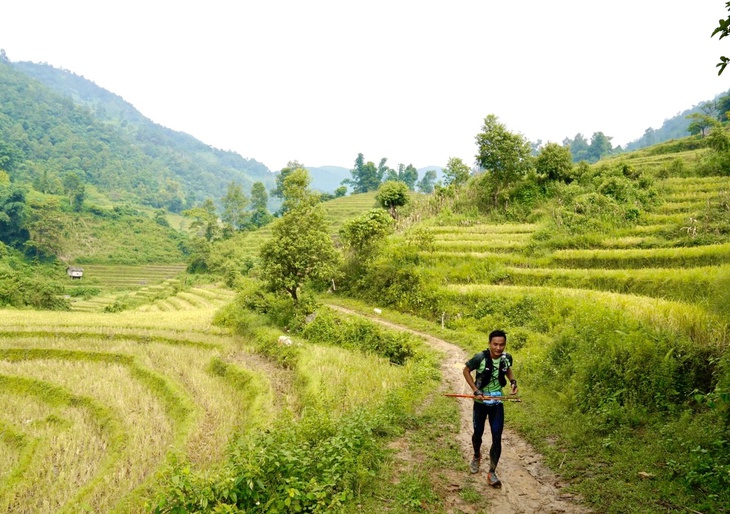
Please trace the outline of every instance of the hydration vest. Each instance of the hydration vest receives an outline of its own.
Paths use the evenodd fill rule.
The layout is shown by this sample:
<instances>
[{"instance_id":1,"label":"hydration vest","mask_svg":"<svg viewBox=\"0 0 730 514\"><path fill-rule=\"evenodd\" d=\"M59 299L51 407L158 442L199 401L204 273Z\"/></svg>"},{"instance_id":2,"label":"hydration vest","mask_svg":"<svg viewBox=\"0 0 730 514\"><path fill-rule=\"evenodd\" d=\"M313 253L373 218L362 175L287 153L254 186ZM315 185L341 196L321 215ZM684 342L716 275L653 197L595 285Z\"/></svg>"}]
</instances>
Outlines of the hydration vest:
<instances>
[{"instance_id":1,"label":"hydration vest","mask_svg":"<svg viewBox=\"0 0 730 514\"><path fill-rule=\"evenodd\" d=\"M493 362L489 350L481 351L484 364L484 368L481 372L477 370L475 384L480 391L483 387L487 387L492 378L493 371ZM498 380L501 387L505 387L507 382L505 374L514 361L510 354L505 352L500 357L498 375Z\"/></svg>"}]
</instances>

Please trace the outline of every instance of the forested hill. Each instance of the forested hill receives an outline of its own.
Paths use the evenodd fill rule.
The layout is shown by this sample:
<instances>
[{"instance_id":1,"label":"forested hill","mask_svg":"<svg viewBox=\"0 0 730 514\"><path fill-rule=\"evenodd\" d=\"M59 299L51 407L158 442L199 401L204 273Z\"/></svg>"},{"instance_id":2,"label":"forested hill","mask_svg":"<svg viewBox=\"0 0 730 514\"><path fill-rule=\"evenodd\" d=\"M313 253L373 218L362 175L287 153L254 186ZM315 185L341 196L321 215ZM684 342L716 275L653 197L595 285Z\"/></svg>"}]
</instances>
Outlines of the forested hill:
<instances>
[{"instance_id":1,"label":"forested hill","mask_svg":"<svg viewBox=\"0 0 730 514\"><path fill-rule=\"evenodd\" d=\"M647 128L641 137L628 143L624 150L631 151L649 147L662 142L675 139L681 139L687 137L689 133L688 129L692 121L687 116L694 113L716 115L727 106L727 98L730 94L730 90L715 96L714 99L698 103L698 104L677 114L671 118L665 119L661 127L656 129L651 127Z\"/></svg>"},{"instance_id":2,"label":"forested hill","mask_svg":"<svg viewBox=\"0 0 730 514\"><path fill-rule=\"evenodd\" d=\"M5 62L0 62L0 157L6 162L2 167L17 181L33 183L48 192L57 192L66 176L74 174L116 200L126 200L178 211L206 198L220 199L225 193L227 185L231 182L242 184L247 191L255 181L262 181L268 189L274 185L274 176L263 164L235 153L215 149L184 133L174 131L153 123L120 97L75 74L43 64Z\"/></svg>"}]
</instances>

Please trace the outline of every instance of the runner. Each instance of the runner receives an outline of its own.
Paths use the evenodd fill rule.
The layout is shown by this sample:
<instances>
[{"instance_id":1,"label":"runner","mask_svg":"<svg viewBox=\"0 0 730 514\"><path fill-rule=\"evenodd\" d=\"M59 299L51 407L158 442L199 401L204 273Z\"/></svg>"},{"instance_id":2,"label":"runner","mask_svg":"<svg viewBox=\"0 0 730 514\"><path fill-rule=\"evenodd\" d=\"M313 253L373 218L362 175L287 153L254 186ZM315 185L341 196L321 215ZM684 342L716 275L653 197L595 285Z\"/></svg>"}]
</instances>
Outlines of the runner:
<instances>
[{"instance_id":1,"label":"runner","mask_svg":"<svg viewBox=\"0 0 730 514\"><path fill-rule=\"evenodd\" d=\"M463 369L464 378L475 396L502 396L502 389L509 379L511 386L511 394L517 394L517 383L512 370L512 356L504 351L506 346L506 333L500 330L494 330L489 335L489 348L476 354L468 361ZM487 418L489 419L492 441L489 454L489 471L487 477L488 484L493 487L501 487L501 482L496 473L496 468L501 454L501 441L504 424L504 406L501 400L488 400L475 398L473 405L473 428L472 443L474 451L474 456L469 468L472 474L478 473L480 467L482 438ZM476 380L472 376L472 371L476 371Z\"/></svg>"}]
</instances>

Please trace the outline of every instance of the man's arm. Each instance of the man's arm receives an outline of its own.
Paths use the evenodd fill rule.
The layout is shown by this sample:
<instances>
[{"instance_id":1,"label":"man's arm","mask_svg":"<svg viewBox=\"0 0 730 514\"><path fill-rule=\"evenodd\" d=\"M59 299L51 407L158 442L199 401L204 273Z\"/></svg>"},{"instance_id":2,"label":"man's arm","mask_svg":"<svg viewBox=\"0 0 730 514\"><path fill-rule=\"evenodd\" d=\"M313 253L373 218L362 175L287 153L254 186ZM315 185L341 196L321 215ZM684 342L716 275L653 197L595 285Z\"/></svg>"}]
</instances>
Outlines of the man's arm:
<instances>
[{"instance_id":1,"label":"man's arm","mask_svg":"<svg viewBox=\"0 0 730 514\"><path fill-rule=\"evenodd\" d=\"M475 393L478 389L475 384L473 378L471 374L471 371L467 365L463 369L463 374L466 381L473 393Z\"/></svg>"},{"instance_id":2,"label":"man's arm","mask_svg":"<svg viewBox=\"0 0 730 514\"><path fill-rule=\"evenodd\" d=\"M513 372L511 367L507 369L506 374L505 372L506 376L510 381L511 385L511 394L516 394L518 389L516 380Z\"/></svg>"}]
</instances>

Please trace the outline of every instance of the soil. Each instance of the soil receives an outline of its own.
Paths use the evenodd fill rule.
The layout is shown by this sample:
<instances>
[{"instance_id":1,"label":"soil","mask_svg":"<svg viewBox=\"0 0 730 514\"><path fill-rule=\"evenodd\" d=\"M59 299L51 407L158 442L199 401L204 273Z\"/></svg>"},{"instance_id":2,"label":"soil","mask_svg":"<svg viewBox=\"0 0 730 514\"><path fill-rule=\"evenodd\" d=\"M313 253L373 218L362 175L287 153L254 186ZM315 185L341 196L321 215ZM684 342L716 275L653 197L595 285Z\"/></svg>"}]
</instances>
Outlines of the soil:
<instances>
[{"instance_id":1,"label":"soil","mask_svg":"<svg viewBox=\"0 0 730 514\"><path fill-rule=\"evenodd\" d=\"M492 514L506 514L559 513L574 514L591 512L586 508L576 503L578 499L572 495L561 493L561 483L559 478L543 464L542 458L527 441L509 427L508 420L503 432L502 451L498 471L502 486L499 490L488 486L486 480L488 458L482 460L482 468L477 475L470 475L468 466L473 454L471 439L472 402L467 399L454 399L459 402L461 423L459 431L456 435L464 460L463 472L454 471L448 475L449 486L439 489L445 509L451 513L468 513L488 512ZM469 357L464 350L443 340L373 316L365 317L393 329L409 332L422 338L431 346L444 354L441 363L444 391L467 394L471 392L464 379L462 372L464 364ZM483 506L464 501L460 494L463 484L467 483L469 476L477 481L476 489L481 493L485 501ZM353 315L363 316L362 314L339 306L329 305L333 309ZM483 455L488 455L489 435L485 432L485 441L482 450Z\"/></svg>"}]
</instances>

